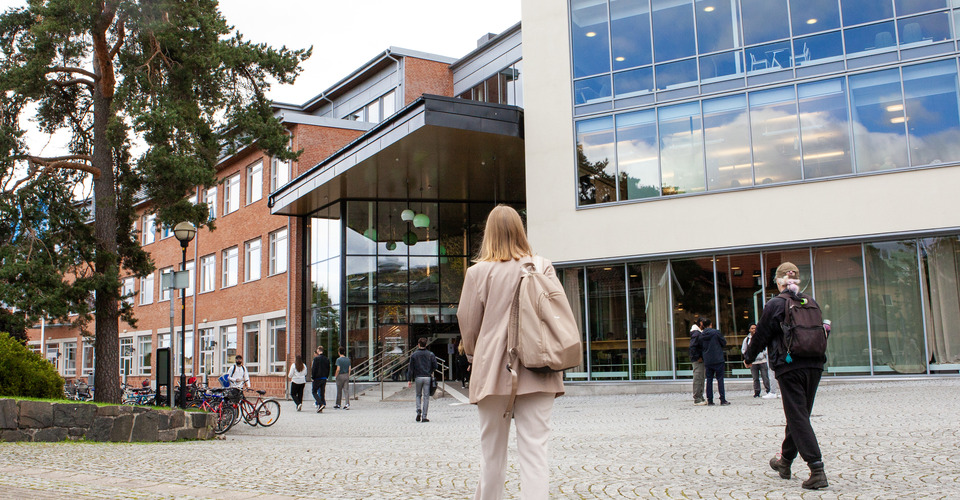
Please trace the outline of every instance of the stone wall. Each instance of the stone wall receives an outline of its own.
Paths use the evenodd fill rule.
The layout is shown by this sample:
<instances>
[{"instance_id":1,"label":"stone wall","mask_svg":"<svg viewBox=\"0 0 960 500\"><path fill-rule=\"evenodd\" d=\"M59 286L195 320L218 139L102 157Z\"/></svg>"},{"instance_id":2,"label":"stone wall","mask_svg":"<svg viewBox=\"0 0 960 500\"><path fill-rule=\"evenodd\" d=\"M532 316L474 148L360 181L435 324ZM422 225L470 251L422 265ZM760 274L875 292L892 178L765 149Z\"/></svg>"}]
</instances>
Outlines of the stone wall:
<instances>
[{"instance_id":1,"label":"stone wall","mask_svg":"<svg viewBox=\"0 0 960 500\"><path fill-rule=\"evenodd\" d=\"M87 403L60 403L7 399L0 399L0 440L8 442L15 441L45 442L83 439L91 441L130 442L145 442L172 441L180 439L211 439L215 437L213 430L215 415L205 412L185 412L181 410L163 410L132 406L99 406Z\"/></svg>"}]
</instances>

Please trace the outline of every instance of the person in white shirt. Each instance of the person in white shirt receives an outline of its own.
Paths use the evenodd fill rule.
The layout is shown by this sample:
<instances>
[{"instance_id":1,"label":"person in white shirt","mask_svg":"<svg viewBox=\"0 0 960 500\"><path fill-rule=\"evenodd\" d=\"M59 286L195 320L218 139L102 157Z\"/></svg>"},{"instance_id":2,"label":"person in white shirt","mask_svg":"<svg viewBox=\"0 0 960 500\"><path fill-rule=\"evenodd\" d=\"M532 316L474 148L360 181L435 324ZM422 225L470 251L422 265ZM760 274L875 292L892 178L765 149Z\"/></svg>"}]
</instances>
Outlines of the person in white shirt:
<instances>
[{"instance_id":1,"label":"person in white shirt","mask_svg":"<svg viewBox=\"0 0 960 500\"><path fill-rule=\"evenodd\" d=\"M244 389L244 384L247 388L251 388L249 375L247 370L243 365L243 360L242 356L238 355L235 358L235 365L230 368L227 373L231 388Z\"/></svg>"},{"instance_id":2,"label":"person in white shirt","mask_svg":"<svg viewBox=\"0 0 960 500\"><path fill-rule=\"evenodd\" d=\"M296 406L297 411L301 411L304 387L306 382L306 374L307 372L305 364L303 363L302 356L298 355L296 358L296 362L291 364L288 377L291 381L291 396Z\"/></svg>"},{"instance_id":3,"label":"person in white shirt","mask_svg":"<svg viewBox=\"0 0 960 500\"><path fill-rule=\"evenodd\" d=\"M766 399L775 398L776 394L771 391L771 386L768 374L767 363L767 351L765 348L758 356L750 368L753 380L754 394L754 398L761 398L761 392L760 378L762 378L763 385L766 392L762 397ZM750 342L757 328L756 324L750 324L748 328L748 334L743 343L741 351L745 353Z\"/></svg>"}]
</instances>

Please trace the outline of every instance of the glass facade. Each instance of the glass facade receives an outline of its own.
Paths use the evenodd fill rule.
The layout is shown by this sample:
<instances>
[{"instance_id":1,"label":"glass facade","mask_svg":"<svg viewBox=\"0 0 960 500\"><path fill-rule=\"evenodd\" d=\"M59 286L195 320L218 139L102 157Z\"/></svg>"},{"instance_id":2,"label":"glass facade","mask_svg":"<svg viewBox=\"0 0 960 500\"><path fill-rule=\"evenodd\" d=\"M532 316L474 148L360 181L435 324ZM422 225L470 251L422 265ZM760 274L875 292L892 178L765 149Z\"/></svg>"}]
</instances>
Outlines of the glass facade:
<instances>
[{"instance_id":1,"label":"glass facade","mask_svg":"<svg viewBox=\"0 0 960 500\"><path fill-rule=\"evenodd\" d=\"M642 380L691 378L692 372L688 353L690 328L698 315L713 319L727 340L727 376L750 378L749 370L742 367L741 347L750 324L757 322L766 301L778 294L773 278L777 265L788 260L800 269L802 292L813 295L832 324L824 376L956 373L960 368L960 332L951 327L960 317L960 235L952 235L780 250L647 261L558 269L558 275L583 327L585 366L565 372L567 380Z\"/></svg>"},{"instance_id":2,"label":"glass facade","mask_svg":"<svg viewBox=\"0 0 960 500\"><path fill-rule=\"evenodd\" d=\"M307 220L309 268L308 298L311 312L305 341L304 352L312 352L316 345L323 345L329 354L344 344L359 377L363 377L365 362L380 356L399 356L413 346L419 337L438 339L436 355L447 358L446 344L459 336L456 313L466 269L479 248L483 224L494 203L376 200L350 200L336 203L316 213Z\"/></svg>"}]
</instances>

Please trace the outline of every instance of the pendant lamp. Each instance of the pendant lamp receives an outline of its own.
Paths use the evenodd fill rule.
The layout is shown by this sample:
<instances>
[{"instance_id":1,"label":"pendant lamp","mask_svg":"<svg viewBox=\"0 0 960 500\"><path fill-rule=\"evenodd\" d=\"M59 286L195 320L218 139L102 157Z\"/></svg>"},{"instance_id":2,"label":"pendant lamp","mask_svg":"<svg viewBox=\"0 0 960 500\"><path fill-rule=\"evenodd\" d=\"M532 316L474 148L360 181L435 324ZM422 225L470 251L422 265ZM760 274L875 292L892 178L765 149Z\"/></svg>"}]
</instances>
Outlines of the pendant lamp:
<instances>
[{"instance_id":1,"label":"pendant lamp","mask_svg":"<svg viewBox=\"0 0 960 500\"><path fill-rule=\"evenodd\" d=\"M416 234L412 231L408 231L403 237L402 241L408 246L414 246L418 242L418 238Z\"/></svg>"},{"instance_id":2,"label":"pendant lamp","mask_svg":"<svg viewBox=\"0 0 960 500\"><path fill-rule=\"evenodd\" d=\"M415 219L415 212L411 209L406 209L401 212L401 220L406 221L411 221Z\"/></svg>"},{"instance_id":3,"label":"pendant lamp","mask_svg":"<svg viewBox=\"0 0 960 500\"><path fill-rule=\"evenodd\" d=\"M430 219L425 213L421 213L416 215L413 219L413 225L418 228L427 228L430 224Z\"/></svg>"}]
</instances>

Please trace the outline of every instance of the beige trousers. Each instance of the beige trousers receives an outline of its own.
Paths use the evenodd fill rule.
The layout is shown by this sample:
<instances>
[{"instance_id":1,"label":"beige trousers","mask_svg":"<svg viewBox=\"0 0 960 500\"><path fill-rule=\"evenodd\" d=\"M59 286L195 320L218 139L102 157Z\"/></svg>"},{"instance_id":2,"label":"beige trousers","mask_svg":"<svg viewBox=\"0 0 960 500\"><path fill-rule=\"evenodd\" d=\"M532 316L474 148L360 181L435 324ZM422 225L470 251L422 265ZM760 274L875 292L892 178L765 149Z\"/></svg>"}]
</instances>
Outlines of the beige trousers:
<instances>
[{"instance_id":1,"label":"beige trousers","mask_svg":"<svg viewBox=\"0 0 960 500\"><path fill-rule=\"evenodd\" d=\"M550 430L550 418L555 397L555 393L534 393L516 397L514 416L516 429L520 476L520 499L547 499L549 490L548 445ZM488 396L478 403L482 460L481 465L481 476L474 498L478 500L498 500L503 498L507 461L507 450L511 419L503 417L508 401L508 396Z\"/></svg>"}]
</instances>

